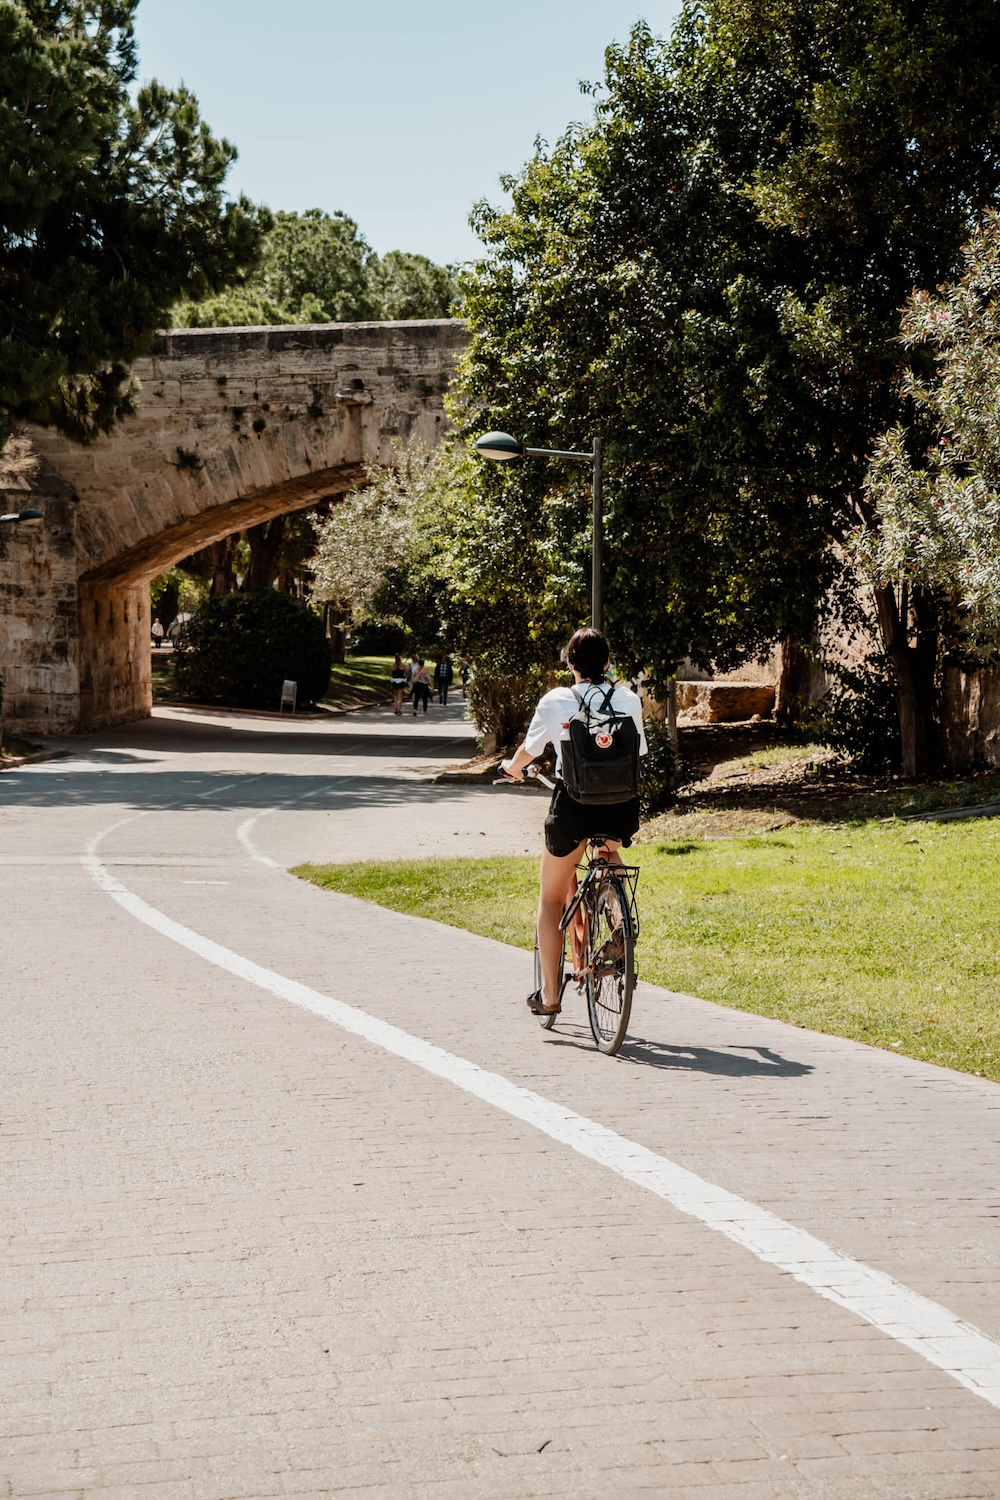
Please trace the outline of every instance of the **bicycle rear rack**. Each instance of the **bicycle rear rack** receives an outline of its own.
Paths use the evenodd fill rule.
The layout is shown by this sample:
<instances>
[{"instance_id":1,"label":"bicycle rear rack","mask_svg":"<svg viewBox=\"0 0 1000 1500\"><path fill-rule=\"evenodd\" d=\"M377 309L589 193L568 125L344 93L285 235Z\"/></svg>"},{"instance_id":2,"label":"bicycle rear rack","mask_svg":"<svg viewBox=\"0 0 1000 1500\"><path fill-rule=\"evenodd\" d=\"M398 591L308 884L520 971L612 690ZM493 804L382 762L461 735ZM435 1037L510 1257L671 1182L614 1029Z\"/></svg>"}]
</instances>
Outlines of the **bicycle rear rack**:
<instances>
[{"instance_id":1,"label":"bicycle rear rack","mask_svg":"<svg viewBox=\"0 0 1000 1500\"><path fill-rule=\"evenodd\" d=\"M610 875L623 896L630 912L634 939L639 937L639 916L636 895L640 867L610 863L602 858L591 863L584 878L580 883L572 901L565 910L560 921L560 928L565 931L577 911L587 892L596 881Z\"/></svg>"}]
</instances>

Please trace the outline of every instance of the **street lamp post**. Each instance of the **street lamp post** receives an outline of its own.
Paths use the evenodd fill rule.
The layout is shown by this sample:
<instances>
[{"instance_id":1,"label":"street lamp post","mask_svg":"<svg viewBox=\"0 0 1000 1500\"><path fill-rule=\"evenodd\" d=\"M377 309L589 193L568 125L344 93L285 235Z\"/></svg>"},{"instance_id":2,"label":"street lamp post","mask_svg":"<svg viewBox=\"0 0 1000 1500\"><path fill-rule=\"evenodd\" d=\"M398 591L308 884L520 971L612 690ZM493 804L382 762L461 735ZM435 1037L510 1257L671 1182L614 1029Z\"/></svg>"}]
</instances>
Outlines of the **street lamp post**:
<instances>
[{"instance_id":1,"label":"street lamp post","mask_svg":"<svg viewBox=\"0 0 1000 1500\"><path fill-rule=\"evenodd\" d=\"M479 456L492 460L505 462L524 457L545 457L590 464L592 471L592 547L591 624L597 630L603 630L603 446L601 437L594 437L592 452L588 453L572 450L558 450L528 447L507 433L493 432L478 439L473 446Z\"/></svg>"}]
</instances>

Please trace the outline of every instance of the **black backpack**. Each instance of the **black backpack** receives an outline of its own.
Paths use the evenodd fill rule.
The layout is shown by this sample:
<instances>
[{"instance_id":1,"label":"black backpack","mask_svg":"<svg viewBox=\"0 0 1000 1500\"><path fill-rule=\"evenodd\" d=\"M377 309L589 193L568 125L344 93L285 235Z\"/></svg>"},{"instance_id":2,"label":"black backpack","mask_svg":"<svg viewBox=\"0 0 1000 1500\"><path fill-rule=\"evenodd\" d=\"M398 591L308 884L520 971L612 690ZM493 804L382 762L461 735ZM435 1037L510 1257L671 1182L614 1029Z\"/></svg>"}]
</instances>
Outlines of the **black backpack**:
<instances>
[{"instance_id":1,"label":"black backpack","mask_svg":"<svg viewBox=\"0 0 1000 1500\"><path fill-rule=\"evenodd\" d=\"M592 694L588 699L574 688L573 692L579 706L578 711L569 719L569 738L560 742L562 775L569 797L585 805L622 803L636 797L638 790L640 736L636 724L630 713L613 708L611 700L617 684L610 683L599 702Z\"/></svg>"}]
</instances>

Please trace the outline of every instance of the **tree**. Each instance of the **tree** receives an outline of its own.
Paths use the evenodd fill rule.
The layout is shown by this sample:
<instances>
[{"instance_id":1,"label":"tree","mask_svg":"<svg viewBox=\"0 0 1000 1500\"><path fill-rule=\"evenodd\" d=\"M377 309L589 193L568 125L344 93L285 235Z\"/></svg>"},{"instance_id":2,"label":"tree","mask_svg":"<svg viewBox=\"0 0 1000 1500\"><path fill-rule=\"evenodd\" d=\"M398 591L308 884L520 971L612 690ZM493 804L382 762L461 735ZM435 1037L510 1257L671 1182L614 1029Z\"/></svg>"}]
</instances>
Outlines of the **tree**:
<instances>
[{"instance_id":1,"label":"tree","mask_svg":"<svg viewBox=\"0 0 1000 1500\"><path fill-rule=\"evenodd\" d=\"M428 449L398 446L394 454L394 464L387 469L368 463L363 484L338 504L325 516L315 521L316 545L311 564L314 597L341 606L357 624L371 617L373 600L389 572L405 564L410 557L417 514L432 484L441 459Z\"/></svg>"},{"instance_id":2,"label":"tree","mask_svg":"<svg viewBox=\"0 0 1000 1500\"><path fill-rule=\"evenodd\" d=\"M210 133L190 92L153 82L130 94L137 70L133 17L138 0L0 0L0 390L0 429L19 419L50 424L83 441L103 432L133 408L128 366L145 348L177 299L214 293L252 264L269 217L244 198L226 202L222 186L236 149Z\"/></svg>"},{"instance_id":3,"label":"tree","mask_svg":"<svg viewBox=\"0 0 1000 1500\"><path fill-rule=\"evenodd\" d=\"M355 221L341 211L329 214L315 208L302 213L276 212L273 227L265 238L259 265L246 282L199 302L185 302L173 311L177 326L241 326L442 317L448 316L457 291L452 273L421 256L392 251L381 260L366 242Z\"/></svg>"},{"instance_id":4,"label":"tree","mask_svg":"<svg viewBox=\"0 0 1000 1500\"><path fill-rule=\"evenodd\" d=\"M627 46L611 48L594 122L571 128L552 150L540 149L511 187L511 210L477 209L477 224L487 251L463 283L472 341L455 410L462 433L503 427L540 446L583 446L596 431L607 438L608 619L621 659L662 682L685 655L707 666L733 666L785 635L807 643L823 600L840 577L838 544L868 511L863 478L873 443L901 412L898 310L914 284L932 285L953 267L973 211L1000 186L1000 95L994 6L981 0L899 0L862 0L848 10L831 0L798 0L778 8L763 0L712 0L687 6L669 44L637 26ZM924 660L905 641L880 595L880 617L900 703L906 770L922 769L931 754L932 705ZM540 502L549 477L525 475Z\"/></svg>"},{"instance_id":5,"label":"tree","mask_svg":"<svg viewBox=\"0 0 1000 1500\"><path fill-rule=\"evenodd\" d=\"M377 317L377 301L369 282L374 255L352 218L342 213L327 214L316 208L301 213L277 212L272 227L265 239L258 267L245 284L203 302L185 304L174 313L179 326L246 326L248 318L259 323L318 323L334 321L362 321Z\"/></svg>"},{"instance_id":6,"label":"tree","mask_svg":"<svg viewBox=\"0 0 1000 1500\"><path fill-rule=\"evenodd\" d=\"M313 564L315 597L337 602L358 624L370 619L400 621L418 649L463 651L476 658L476 688L471 700L478 728L509 744L521 730L567 635L586 615L585 557L574 538L576 502L552 505L549 517L520 486L518 476L496 471L487 477L463 445L445 444L430 451L414 444L397 447L391 468L367 470L365 487L352 494L317 525L317 547ZM479 493L484 480L496 490Z\"/></svg>"},{"instance_id":7,"label":"tree","mask_svg":"<svg viewBox=\"0 0 1000 1500\"><path fill-rule=\"evenodd\" d=\"M989 210L963 254L963 275L934 294L922 290L913 296L902 319L901 341L916 359L906 378L906 392L913 402L914 419L887 432L878 443L866 485L874 523L857 535L857 550L878 587L918 587L937 597L948 627L943 645L968 654L995 652L1000 641L1000 424L1000 212Z\"/></svg>"},{"instance_id":8,"label":"tree","mask_svg":"<svg viewBox=\"0 0 1000 1500\"><path fill-rule=\"evenodd\" d=\"M455 314L458 292L454 274L450 268L436 265L423 255L390 250L372 269L371 279L378 296L379 316L388 321L415 319L447 318Z\"/></svg>"}]
</instances>

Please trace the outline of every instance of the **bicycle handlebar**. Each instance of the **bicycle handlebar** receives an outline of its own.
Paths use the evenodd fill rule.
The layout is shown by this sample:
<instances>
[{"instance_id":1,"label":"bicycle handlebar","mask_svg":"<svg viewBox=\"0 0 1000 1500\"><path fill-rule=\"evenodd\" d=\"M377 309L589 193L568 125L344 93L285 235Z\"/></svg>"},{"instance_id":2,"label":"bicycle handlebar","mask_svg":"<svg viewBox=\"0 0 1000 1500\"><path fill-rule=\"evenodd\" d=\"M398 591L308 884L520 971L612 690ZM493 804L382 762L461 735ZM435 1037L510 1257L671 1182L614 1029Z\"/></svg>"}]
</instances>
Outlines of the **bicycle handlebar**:
<instances>
[{"instance_id":1,"label":"bicycle handlebar","mask_svg":"<svg viewBox=\"0 0 1000 1500\"><path fill-rule=\"evenodd\" d=\"M535 764L529 764L524 770L523 781L519 782L506 775L502 775L493 781L493 785L521 785L524 781L536 780L550 790L555 790L555 782L548 778Z\"/></svg>"}]
</instances>

